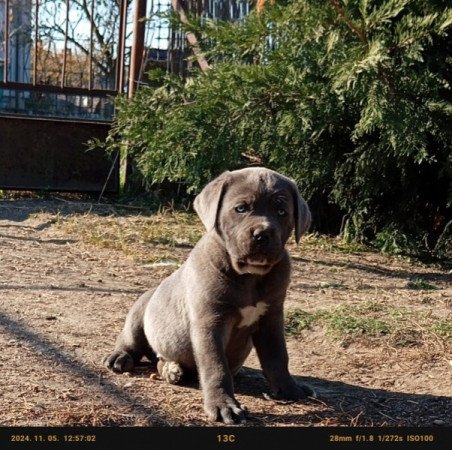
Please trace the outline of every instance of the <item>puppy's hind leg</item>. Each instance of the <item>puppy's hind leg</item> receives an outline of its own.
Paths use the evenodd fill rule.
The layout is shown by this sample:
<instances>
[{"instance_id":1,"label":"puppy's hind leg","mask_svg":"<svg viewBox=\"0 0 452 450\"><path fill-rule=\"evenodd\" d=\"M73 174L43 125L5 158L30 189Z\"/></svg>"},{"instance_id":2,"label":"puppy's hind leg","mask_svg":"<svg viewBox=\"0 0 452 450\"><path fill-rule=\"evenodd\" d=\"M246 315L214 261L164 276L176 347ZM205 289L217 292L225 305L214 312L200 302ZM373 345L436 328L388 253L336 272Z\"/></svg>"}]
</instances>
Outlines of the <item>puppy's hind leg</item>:
<instances>
[{"instance_id":1,"label":"puppy's hind leg","mask_svg":"<svg viewBox=\"0 0 452 450\"><path fill-rule=\"evenodd\" d=\"M178 384L181 380L184 374L182 367L176 362L172 361L167 361L160 357L157 364L157 369L160 376L163 380L170 384Z\"/></svg>"},{"instance_id":2,"label":"puppy's hind leg","mask_svg":"<svg viewBox=\"0 0 452 450\"><path fill-rule=\"evenodd\" d=\"M144 312L148 302L154 291L148 291L139 298L133 305L127 315L123 329L117 338L115 348L113 352L104 358L103 363L107 368L119 373L131 371L136 364L140 361L143 356L147 357L152 361L156 361L156 356L149 345L144 332L143 320Z\"/></svg>"}]
</instances>

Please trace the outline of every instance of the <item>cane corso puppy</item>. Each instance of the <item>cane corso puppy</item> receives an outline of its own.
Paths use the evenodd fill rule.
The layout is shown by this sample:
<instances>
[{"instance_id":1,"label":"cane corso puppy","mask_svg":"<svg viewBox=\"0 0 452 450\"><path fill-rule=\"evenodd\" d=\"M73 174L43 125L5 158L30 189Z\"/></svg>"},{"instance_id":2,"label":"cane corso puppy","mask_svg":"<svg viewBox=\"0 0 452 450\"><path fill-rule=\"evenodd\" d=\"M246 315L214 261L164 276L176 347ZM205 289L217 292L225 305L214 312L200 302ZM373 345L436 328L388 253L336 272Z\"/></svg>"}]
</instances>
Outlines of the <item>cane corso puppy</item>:
<instances>
[{"instance_id":1,"label":"cane corso puppy","mask_svg":"<svg viewBox=\"0 0 452 450\"><path fill-rule=\"evenodd\" d=\"M231 423L243 422L245 409L234 397L233 379L254 346L264 374L274 395L279 398L298 400L314 394L308 386L298 384L288 372L288 355L284 336L283 305L290 277L290 260L285 245L292 232L297 242L310 225L311 217L309 209L292 180L274 171L260 167L252 167L223 173L208 184L195 199L194 207L207 231L193 249L185 263L161 283L159 287L142 295L129 311L113 352L105 358L104 365L117 372L129 371L144 356L158 361L157 366L160 376L169 383L178 383L186 371L197 373L202 391L205 411L210 419Z\"/></svg>"}]
</instances>

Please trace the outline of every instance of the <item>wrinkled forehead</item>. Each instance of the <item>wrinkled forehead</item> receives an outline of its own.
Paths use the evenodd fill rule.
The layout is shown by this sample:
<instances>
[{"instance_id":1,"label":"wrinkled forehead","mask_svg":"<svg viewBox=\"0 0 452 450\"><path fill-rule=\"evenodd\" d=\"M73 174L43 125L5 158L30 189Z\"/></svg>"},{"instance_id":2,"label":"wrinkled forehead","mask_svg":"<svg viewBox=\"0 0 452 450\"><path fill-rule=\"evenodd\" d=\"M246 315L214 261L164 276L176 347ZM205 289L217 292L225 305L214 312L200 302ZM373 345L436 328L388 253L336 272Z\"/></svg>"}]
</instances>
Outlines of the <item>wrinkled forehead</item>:
<instances>
[{"instance_id":1,"label":"wrinkled forehead","mask_svg":"<svg viewBox=\"0 0 452 450\"><path fill-rule=\"evenodd\" d=\"M223 201L233 201L256 202L273 200L277 200L286 203L292 203L292 191L290 183L285 179L275 173L267 171L263 172L255 172L235 173L230 182Z\"/></svg>"}]
</instances>

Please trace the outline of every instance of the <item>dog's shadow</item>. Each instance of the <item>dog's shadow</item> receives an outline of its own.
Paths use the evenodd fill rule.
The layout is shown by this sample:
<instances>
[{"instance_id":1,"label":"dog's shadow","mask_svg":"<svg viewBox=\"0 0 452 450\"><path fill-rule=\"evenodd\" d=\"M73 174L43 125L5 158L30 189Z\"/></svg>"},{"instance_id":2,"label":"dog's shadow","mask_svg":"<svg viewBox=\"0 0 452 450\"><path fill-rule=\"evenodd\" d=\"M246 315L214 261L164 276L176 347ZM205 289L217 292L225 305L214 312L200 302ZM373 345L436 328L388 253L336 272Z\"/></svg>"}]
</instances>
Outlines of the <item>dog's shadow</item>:
<instances>
[{"instance_id":1,"label":"dog's shadow","mask_svg":"<svg viewBox=\"0 0 452 450\"><path fill-rule=\"evenodd\" d=\"M268 395L269 387L261 371L253 368L244 367L235 379L235 393L242 395L268 399L269 403L268 412L252 412L251 425L263 425L268 422L304 426L316 425L329 426L431 426L439 425L446 426L452 425L452 397L396 392L353 385L342 382L309 377L293 377L301 384L308 384L316 393L316 398L309 399L297 402L290 402L273 399ZM288 405L288 407L275 407L275 405Z\"/></svg>"},{"instance_id":2,"label":"dog's shadow","mask_svg":"<svg viewBox=\"0 0 452 450\"><path fill-rule=\"evenodd\" d=\"M309 377L293 376L299 384L308 384L316 393L316 398L310 398L296 402L276 399L271 396L269 386L261 370L244 366L234 378L234 388L236 396L252 398L242 400L249 409L246 426L286 425L293 426L435 426L452 426L452 397L396 392L353 385L342 382ZM182 387L190 389L199 389L199 383L195 375L185 377ZM136 373L155 369L153 365L139 364ZM253 400L264 401L263 406L258 410L250 404Z\"/></svg>"}]
</instances>

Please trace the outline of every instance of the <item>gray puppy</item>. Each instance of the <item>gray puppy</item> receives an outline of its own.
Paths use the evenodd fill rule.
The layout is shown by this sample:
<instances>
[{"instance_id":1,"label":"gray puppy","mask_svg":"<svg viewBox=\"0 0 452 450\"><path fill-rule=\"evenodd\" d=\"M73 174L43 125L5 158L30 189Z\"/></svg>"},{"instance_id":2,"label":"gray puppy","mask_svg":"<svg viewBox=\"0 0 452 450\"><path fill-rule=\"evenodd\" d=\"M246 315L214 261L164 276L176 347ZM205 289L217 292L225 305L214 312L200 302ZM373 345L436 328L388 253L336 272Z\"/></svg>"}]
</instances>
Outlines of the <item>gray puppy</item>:
<instances>
[{"instance_id":1,"label":"gray puppy","mask_svg":"<svg viewBox=\"0 0 452 450\"><path fill-rule=\"evenodd\" d=\"M162 378L171 383L178 383L185 371L198 373L204 400L204 409L210 419L229 423L243 422L245 409L235 398L232 378L240 369L254 346L265 376L274 395L279 398L298 400L314 395L310 388L296 383L288 371L288 355L284 337L283 304L290 278L290 258L284 246L294 230L297 243L310 224L311 216L307 204L301 197L295 184L291 179L269 169L254 167L223 173L207 185L195 199L194 206L207 231L194 248L185 263L161 283L157 290L147 292L139 298L128 313L123 330L118 337L114 351L104 359L104 365L117 372L130 371L143 356L153 359L158 358L158 370Z\"/></svg>"}]
</instances>

